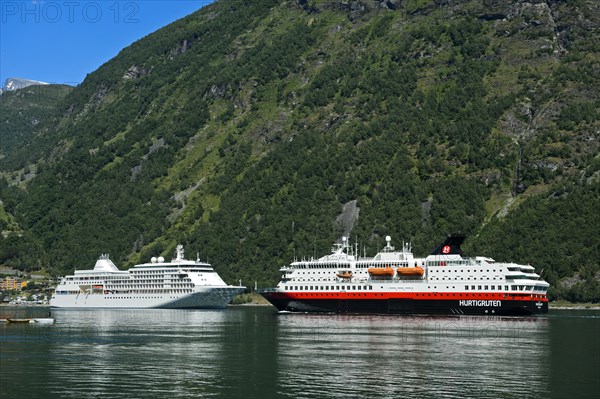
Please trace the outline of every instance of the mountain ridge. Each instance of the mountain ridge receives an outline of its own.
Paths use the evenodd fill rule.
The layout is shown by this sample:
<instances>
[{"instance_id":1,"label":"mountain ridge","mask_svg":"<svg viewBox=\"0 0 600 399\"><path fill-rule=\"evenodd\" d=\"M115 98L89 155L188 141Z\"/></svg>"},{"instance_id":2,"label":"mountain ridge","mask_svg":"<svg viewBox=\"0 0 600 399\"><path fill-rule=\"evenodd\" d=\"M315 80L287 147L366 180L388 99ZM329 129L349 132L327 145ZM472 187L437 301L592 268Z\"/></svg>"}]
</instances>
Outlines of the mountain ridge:
<instances>
[{"instance_id":1,"label":"mountain ridge","mask_svg":"<svg viewBox=\"0 0 600 399\"><path fill-rule=\"evenodd\" d=\"M29 86L36 85L48 85L49 83L44 82L40 81L21 78L7 78L3 87L0 91L0 96L4 92L14 91L17 90L22 89Z\"/></svg>"}]
</instances>

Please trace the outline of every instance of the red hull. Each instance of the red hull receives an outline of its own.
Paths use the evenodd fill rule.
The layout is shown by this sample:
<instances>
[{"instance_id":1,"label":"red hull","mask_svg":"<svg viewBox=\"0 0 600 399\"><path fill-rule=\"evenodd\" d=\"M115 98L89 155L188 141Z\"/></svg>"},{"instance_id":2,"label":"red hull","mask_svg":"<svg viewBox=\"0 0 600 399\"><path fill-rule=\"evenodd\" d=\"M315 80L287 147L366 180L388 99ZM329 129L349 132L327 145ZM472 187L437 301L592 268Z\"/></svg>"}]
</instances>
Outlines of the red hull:
<instances>
[{"instance_id":1,"label":"red hull","mask_svg":"<svg viewBox=\"0 0 600 399\"><path fill-rule=\"evenodd\" d=\"M429 314L508 315L523 315L546 314L548 307L547 297L543 295L491 293L402 293L380 292L290 292L268 291L261 294L280 311L354 313Z\"/></svg>"}]
</instances>

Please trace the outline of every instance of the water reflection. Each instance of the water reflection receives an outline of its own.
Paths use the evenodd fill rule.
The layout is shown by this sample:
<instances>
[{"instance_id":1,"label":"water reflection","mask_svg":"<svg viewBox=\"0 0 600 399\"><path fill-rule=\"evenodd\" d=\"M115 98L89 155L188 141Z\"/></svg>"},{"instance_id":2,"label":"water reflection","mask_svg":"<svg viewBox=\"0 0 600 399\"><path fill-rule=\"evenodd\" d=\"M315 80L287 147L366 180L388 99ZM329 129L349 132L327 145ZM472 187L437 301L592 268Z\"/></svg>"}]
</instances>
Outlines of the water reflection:
<instances>
[{"instance_id":1,"label":"water reflection","mask_svg":"<svg viewBox=\"0 0 600 399\"><path fill-rule=\"evenodd\" d=\"M571 397L588 398L597 398L600 392L600 311L588 311L584 310L576 311L563 310L551 312L549 320L552 326L549 336L551 344L551 366L549 372L551 380L551 389L552 397L559 398Z\"/></svg>"},{"instance_id":2,"label":"water reflection","mask_svg":"<svg viewBox=\"0 0 600 399\"><path fill-rule=\"evenodd\" d=\"M53 311L57 324L47 326L2 324L0 328L0 365L3 397L14 398L52 396L68 398L93 397L219 397L312 398L335 397L511 397L568 396L575 391L579 397L593 397L598 390L600 319L597 312L590 315L574 312L551 314L546 318L425 317L278 314L271 308L236 307L221 311L140 310ZM48 310L19 310L19 317L44 317Z\"/></svg>"},{"instance_id":3,"label":"water reflection","mask_svg":"<svg viewBox=\"0 0 600 399\"><path fill-rule=\"evenodd\" d=\"M548 377L545 371L548 355L548 324L546 319L460 317L460 318L366 316L329 316L325 318L317 316L288 314L281 318L281 338L278 342L280 363L280 380L290 381L279 394L295 397L317 398L325 395L335 397L389 397L408 394L421 396L434 393L448 397L477 397L536 396L547 387ZM521 374L528 378L514 378Z\"/></svg>"}]
</instances>

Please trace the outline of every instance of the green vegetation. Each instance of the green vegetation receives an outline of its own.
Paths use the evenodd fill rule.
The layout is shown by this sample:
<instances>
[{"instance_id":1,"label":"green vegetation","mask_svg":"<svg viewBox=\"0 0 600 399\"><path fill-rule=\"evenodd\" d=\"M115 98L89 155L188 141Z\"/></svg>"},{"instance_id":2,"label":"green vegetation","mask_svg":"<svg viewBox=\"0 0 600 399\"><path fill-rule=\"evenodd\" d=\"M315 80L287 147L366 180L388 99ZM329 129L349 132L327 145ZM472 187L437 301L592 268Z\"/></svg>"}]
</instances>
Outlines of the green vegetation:
<instances>
[{"instance_id":1,"label":"green vegetation","mask_svg":"<svg viewBox=\"0 0 600 399\"><path fill-rule=\"evenodd\" d=\"M590 302L578 303L571 302L564 300L557 300L549 303L550 308L559 309L569 309L573 308L582 309L600 309L600 303L596 302L594 303Z\"/></svg>"},{"instance_id":2,"label":"green vegetation","mask_svg":"<svg viewBox=\"0 0 600 399\"><path fill-rule=\"evenodd\" d=\"M10 165L10 169L23 168L27 165L26 158L22 158L20 162L6 164L3 158L18 151L23 144L33 139L34 132L42 130L55 115L59 103L72 92L73 88L66 85L36 85L12 92L4 92L0 97L0 157L2 164L2 169L6 170Z\"/></svg>"},{"instance_id":3,"label":"green vegetation","mask_svg":"<svg viewBox=\"0 0 600 399\"><path fill-rule=\"evenodd\" d=\"M177 242L211 262L227 281L268 287L278 280L278 268L295 258L325 254L343 230L335 221L345 203L356 200L361 212L351 234L370 255L383 245L383 236L412 241L416 254L428 254L447 233L460 231L470 236L465 246L469 253L533 264L553 285L552 298L599 302L600 238L597 232L600 191L599 122L600 92L598 33L584 27L598 19L592 1L551 4L547 14L529 4L497 5L494 15L508 15L496 20L479 2L469 1L438 6L429 1L362 3L363 8L327 1L221 0L136 42L89 76L56 106L56 111L3 153L0 220L4 230L0 262L25 270L43 267L57 275L92 265L98 254L108 252L122 268L155 255L171 256ZM25 183L15 184L24 167L34 168L36 175ZM555 25L567 33L556 39Z\"/></svg>"},{"instance_id":4,"label":"green vegetation","mask_svg":"<svg viewBox=\"0 0 600 399\"><path fill-rule=\"evenodd\" d=\"M241 294L233 298L230 305L242 305L246 304L251 305L249 304L256 305L269 305L269 302L265 298L258 294L254 293L247 294Z\"/></svg>"}]
</instances>

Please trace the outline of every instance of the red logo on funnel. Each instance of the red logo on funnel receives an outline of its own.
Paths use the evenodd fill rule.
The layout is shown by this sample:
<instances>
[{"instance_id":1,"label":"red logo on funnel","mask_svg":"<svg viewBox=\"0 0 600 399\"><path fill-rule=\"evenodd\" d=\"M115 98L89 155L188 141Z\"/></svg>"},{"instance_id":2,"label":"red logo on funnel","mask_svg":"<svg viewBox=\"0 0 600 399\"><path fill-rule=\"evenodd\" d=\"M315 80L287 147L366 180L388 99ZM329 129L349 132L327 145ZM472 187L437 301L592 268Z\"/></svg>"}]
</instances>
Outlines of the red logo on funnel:
<instances>
[{"instance_id":1,"label":"red logo on funnel","mask_svg":"<svg viewBox=\"0 0 600 399\"><path fill-rule=\"evenodd\" d=\"M451 251L451 247L449 245L445 245L442 249L442 253L447 254L449 254Z\"/></svg>"}]
</instances>

